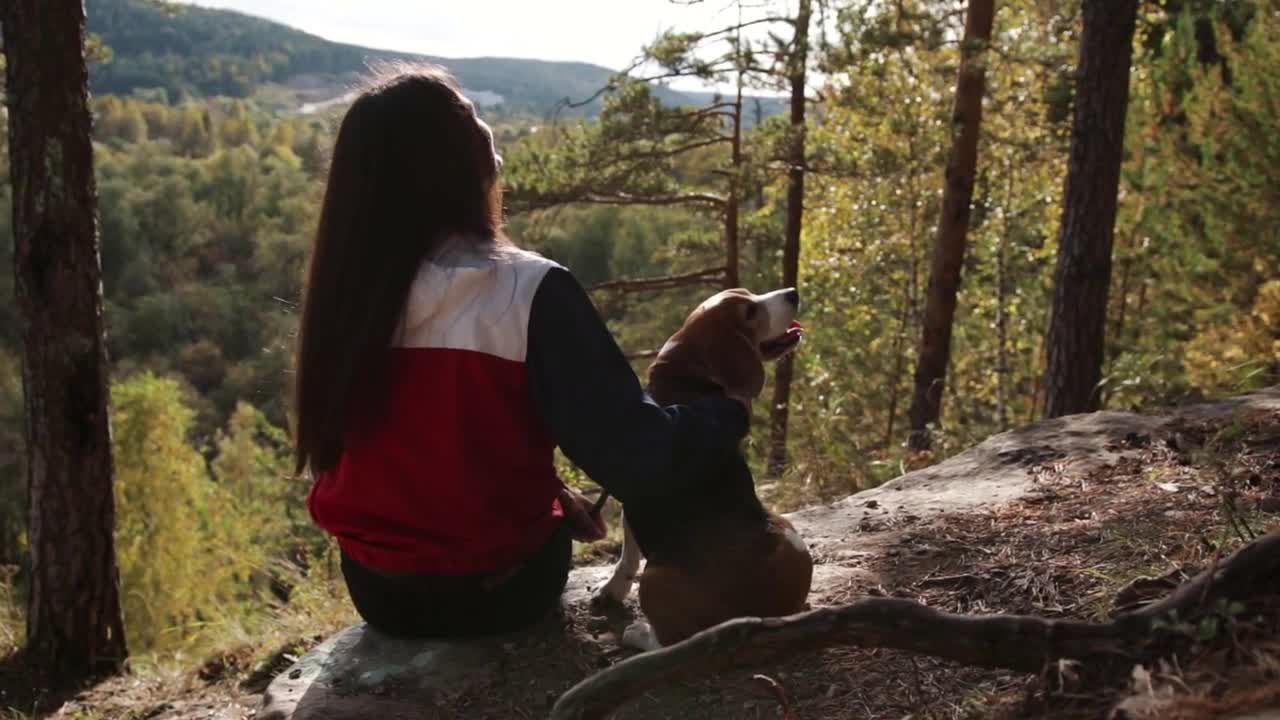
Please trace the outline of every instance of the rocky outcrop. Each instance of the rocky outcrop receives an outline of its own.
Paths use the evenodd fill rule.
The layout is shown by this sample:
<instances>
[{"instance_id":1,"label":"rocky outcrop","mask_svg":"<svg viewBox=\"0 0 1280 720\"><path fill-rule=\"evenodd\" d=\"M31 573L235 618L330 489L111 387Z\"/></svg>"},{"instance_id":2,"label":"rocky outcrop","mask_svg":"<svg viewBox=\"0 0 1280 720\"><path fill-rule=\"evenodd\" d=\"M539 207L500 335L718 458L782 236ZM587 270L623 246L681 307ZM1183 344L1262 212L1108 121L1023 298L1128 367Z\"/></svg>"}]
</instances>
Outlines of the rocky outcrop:
<instances>
[{"instance_id":1,"label":"rocky outcrop","mask_svg":"<svg viewBox=\"0 0 1280 720\"><path fill-rule=\"evenodd\" d=\"M572 574L561 614L537 628L516 635L472 642L411 642L384 637L362 625L351 626L318 646L272 682L257 717L266 720L333 720L353 718L544 717L555 697L584 677L624 655L617 642L622 620L593 616L588 608L591 591L608 577L610 567L578 567ZM902 526L1003 505L1027 496L1036 486L1036 468L1062 463L1081 473L1115 462L1175 418L1201 419L1246 410L1280 411L1280 387L1251 395L1154 414L1103 412L1044 421L991 437L980 445L937 465L903 475L879 487L824 506L806 509L788 516L810 544L817 563L811 603L817 606L849 584L870 588L878 583L872 560L891 546ZM511 707L495 712L494 693L512 697ZM466 708L482 706L485 714L469 714Z\"/></svg>"}]
</instances>

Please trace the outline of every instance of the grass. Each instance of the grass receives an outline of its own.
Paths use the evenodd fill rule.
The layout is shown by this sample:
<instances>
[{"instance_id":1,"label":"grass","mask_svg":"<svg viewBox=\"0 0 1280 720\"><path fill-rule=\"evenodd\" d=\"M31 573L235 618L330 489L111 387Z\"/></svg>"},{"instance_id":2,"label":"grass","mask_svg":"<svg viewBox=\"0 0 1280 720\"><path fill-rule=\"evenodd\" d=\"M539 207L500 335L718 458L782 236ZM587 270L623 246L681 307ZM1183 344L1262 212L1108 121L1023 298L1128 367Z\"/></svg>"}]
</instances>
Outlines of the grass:
<instances>
[{"instance_id":1,"label":"grass","mask_svg":"<svg viewBox=\"0 0 1280 720\"><path fill-rule=\"evenodd\" d=\"M15 587L14 578L19 568L11 566L2 566L0 570L0 657L7 657L21 647L25 637L25 623L24 612Z\"/></svg>"},{"instance_id":2,"label":"grass","mask_svg":"<svg viewBox=\"0 0 1280 720\"><path fill-rule=\"evenodd\" d=\"M200 631L200 641L175 649L152 651L135 649L128 663L128 675L88 690L71 700L54 716L62 720L139 719L172 699L213 695L218 703L242 693L261 692L268 680L328 635L358 620L347 596L335 556L319 559L306 574L293 566L281 567L282 579L292 587L287 604L269 603L241 607L209 622ZM0 653L8 657L21 643L24 623L22 609L16 605L11 572L0 585ZM36 688L22 687L22 680L12 676L0 685L0 720L19 720L44 716L45 710L34 712L42 698L31 695Z\"/></svg>"}]
</instances>

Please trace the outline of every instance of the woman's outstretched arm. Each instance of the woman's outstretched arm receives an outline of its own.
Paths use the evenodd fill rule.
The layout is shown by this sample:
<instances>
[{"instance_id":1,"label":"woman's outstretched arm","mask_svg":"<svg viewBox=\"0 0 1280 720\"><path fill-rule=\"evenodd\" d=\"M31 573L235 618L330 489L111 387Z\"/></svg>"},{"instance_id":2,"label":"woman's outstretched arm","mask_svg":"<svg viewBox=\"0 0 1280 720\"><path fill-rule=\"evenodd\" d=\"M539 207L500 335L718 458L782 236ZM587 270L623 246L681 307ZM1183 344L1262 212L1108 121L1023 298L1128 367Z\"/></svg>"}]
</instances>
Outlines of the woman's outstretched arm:
<instances>
[{"instance_id":1,"label":"woman's outstretched arm","mask_svg":"<svg viewBox=\"0 0 1280 720\"><path fill-rule=\"evenodd\" d=\"M594 481L625 504L636 499L664 497L708 475L745 436L750 424L744 404L717 394L692 403L663 407L650 398L583 288L567 270L557 267L548 271L534 297L528 329L527 366L534 408L564 453Z\"/></svg>"}]
</instances>

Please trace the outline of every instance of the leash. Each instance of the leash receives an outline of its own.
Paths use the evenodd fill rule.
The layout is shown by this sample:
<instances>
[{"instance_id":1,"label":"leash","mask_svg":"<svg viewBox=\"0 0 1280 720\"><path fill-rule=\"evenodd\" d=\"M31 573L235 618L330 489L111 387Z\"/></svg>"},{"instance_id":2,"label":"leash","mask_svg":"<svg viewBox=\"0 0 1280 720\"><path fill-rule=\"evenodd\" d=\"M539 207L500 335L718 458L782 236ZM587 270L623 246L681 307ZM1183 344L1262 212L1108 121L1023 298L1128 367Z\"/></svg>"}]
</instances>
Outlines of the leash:
<instances>
[{"instance_id":1,"label":"leash","mask_svg":"<svg viewBox=\"0 0 1280 720\"><path fill-rule=\"evenodd\" d=\"M602 492L593 505L591 511L591 515L598 515L606 502L610 496L608 492L602 490Z\"/></svg>"}]
</instances>

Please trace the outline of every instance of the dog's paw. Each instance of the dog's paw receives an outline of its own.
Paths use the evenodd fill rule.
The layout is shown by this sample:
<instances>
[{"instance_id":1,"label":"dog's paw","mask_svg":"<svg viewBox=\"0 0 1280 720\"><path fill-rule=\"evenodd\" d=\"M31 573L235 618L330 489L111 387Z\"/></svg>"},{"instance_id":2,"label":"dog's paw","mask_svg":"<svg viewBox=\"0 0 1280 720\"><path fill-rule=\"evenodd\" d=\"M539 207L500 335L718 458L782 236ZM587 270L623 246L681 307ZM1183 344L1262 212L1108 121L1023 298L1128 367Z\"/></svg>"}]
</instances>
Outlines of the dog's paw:
<instances>
[{"instance_id":1,"label":"dog's paw","mask_svg":"<svg viewBox=\"0 0 1280 720\"><path fill-rule=\"evenodd\" d=\"M638 621L625 628L621 641L622 646L645 652L660 649L661 645L648 622Z\"/></svg>"},{"instance_id":2,"label":"dog's paw","mask_svg":"<svg viewBox=\"0 0 1280 720\"><path fill-rule=\"evenodd\" d=\"M631 589L631 582L616 582L611 579L592 594L590 604L593 609L604 610L617 608L625 605L625 600Z\"/></svg>"}]
</instances>

